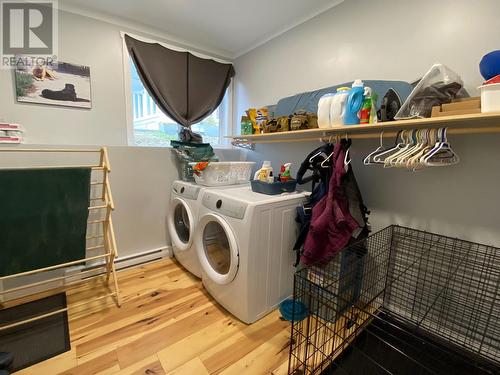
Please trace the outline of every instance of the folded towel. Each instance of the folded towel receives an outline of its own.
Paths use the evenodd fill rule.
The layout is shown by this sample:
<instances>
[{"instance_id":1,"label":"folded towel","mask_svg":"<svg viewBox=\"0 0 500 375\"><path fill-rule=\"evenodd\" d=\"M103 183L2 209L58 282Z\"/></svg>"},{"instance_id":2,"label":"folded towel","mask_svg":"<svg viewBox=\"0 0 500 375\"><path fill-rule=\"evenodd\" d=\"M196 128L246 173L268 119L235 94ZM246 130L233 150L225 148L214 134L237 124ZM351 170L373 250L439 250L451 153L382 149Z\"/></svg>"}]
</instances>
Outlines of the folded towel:
<instances>
[{"instance_id":1,"label":"folded towel","mask_svg":"<svg viewBox=\"0 0 500 375\"><path fill-rule=\"evenodd\" d=\"M50 169L16 169L0 171L0 277L77 260L85 258L86 235L90 194L90 168L54 168Z\"/></svg>"}]
</instances>

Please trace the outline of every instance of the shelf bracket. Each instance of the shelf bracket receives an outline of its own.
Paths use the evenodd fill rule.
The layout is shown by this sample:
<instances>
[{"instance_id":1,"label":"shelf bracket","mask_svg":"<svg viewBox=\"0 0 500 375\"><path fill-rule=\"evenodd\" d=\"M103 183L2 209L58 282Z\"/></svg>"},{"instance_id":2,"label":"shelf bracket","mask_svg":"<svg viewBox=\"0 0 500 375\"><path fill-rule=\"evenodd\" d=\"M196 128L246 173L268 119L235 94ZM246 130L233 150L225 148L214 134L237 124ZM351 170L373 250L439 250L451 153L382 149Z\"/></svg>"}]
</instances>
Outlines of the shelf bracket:
<instances>
[{"instance_id":1,"label":"shelf bracket","mask_svg":"<svg viewBox=\"0 0 500 375\"><path fill-rule=\"evenodd\" d=\"M232 141L231 142L232 146L245 149L252 150L252 151L255 150L255 143L251 141L244 139L236 139Z\"/></svg>"}]
</instances>

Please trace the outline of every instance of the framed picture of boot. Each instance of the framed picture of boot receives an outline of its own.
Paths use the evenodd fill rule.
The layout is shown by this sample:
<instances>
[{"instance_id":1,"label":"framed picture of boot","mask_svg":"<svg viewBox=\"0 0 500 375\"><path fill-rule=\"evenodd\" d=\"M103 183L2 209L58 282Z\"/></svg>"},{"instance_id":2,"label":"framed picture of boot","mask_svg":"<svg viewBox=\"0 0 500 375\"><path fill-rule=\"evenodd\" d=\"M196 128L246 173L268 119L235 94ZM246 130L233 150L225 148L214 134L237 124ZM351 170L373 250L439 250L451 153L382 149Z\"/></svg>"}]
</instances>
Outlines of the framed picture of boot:
<instances>
[{"instance_id":1,"label":"framed picture of boot","mask_svg":"<svg viewBox=\"0 0 500 375\"><path fill-rule=\"evenodd\" d=\"M16 92L17 101L21 102L71 107L89 109L92 107L91 91L91 82L90 67L63 62L26 56L15 56L17 65L15 72Z\"/></svg>"}]
</instances>

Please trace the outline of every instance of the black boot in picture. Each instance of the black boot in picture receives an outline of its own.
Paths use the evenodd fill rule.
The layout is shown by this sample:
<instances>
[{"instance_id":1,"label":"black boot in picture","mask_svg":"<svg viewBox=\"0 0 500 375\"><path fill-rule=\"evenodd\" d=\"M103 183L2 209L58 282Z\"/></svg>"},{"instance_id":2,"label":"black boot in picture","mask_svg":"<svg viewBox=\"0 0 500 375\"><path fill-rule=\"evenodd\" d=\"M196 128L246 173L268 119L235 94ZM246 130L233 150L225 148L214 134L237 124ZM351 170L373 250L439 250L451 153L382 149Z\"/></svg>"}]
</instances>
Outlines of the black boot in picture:
<instances>
[{"instance_id":1,"label":"black boot in picture","mask_svg":"<svg viewBox=\"0 0 500 375\"><path fill-rule=\"evenodd\" d=\"M75 90L75 86L72 84L65 84L65 88L61 90L57 91L52 90L48 89L44 89L41 94L42 97L53 100L68 101L77 101L77 95Z\"/></svg>"}]
</instances>

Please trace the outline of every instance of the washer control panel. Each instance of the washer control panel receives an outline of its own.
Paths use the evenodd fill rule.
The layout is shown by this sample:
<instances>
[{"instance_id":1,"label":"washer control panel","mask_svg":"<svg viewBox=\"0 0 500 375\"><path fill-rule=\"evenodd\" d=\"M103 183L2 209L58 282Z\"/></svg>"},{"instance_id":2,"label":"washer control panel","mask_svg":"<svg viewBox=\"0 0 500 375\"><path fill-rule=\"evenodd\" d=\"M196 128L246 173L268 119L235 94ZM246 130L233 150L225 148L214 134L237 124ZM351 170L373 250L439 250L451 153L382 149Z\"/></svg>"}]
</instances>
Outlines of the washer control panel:
<instances>
[{"instance_id":1,"label":"washer control panel","mask_svg":"<svg viewBox=\"0 0 500 375\"><path fill-rule=\"evenodd\" d=\"M247 204L227 197L222 197L218 194L214 192L206 191L202 199L202 204L209 209L223 216L225 216L239 219L243 219L247 208Z\"/></svg>"},{"instance_id":2,"label":"washer control panel","mask_svg":"<svg viewBox=\"0 0 500 375\"><path fill-rule=\"evenodd\" d=\"M172 191L176 194L187 199L196 200L198 199L198 196L200 192L200 187L194 185L186 184L183 183L179 181L175 181L172 185Z\"/></svg>"}]
</instances>

